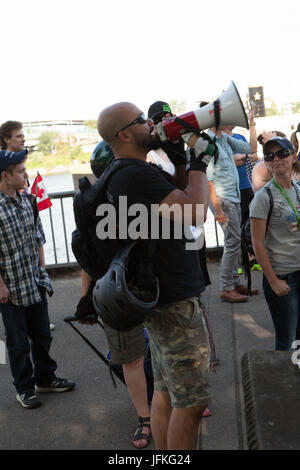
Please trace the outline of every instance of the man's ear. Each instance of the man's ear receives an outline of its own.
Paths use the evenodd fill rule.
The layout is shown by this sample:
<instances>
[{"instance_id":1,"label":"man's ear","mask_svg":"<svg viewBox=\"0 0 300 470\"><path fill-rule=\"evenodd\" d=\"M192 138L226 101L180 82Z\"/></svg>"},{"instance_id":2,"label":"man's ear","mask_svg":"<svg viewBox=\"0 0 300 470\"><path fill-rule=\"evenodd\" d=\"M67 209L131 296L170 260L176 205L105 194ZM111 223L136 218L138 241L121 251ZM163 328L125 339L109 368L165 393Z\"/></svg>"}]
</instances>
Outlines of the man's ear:
<instances>
[{"instance_id":1,"label":"man's ear","mask_svg":"<svg viewBox=\"0 0 300 470\"><path fill-rule=\"evenodd\" d=\"M2 171L1 173L0 171L0 181L3 182L7 175L6 171Z\"/></svg>"},{"instance_id":2,"label":"man's ear","mask_svg":"<svg viewBox=\"0 0 300 470\"><path fill-rule=\"evenodd\" d=\"M132 142L132 137L129 132L128 134L126 131L120 131L118 135L119 139L122 143L127 143L127 144Z\"/></svg>"}]
</instances>

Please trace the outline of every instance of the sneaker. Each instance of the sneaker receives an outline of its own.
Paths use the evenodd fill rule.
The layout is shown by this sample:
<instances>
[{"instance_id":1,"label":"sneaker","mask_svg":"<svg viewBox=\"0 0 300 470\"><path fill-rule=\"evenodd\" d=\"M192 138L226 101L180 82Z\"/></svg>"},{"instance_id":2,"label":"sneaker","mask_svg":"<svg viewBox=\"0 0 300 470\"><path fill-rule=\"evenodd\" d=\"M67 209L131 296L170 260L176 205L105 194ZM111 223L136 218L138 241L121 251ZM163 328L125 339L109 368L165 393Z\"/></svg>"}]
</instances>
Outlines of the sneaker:
<instances>
[{"instance_id":1,"label":"sneaker","mask_svg":"<svg viewBox=\"0 0 300 470\"><path fill-rule=\"evenodd\" d=\"M260 265L259 264L255 264L251 267L251 271L255 270L260 271L262 271L262 269Z\"/></svg>"},{"instance_id":2,"label":"sneaker","mask_svg":"<svg viewBox=\"0 0 300 470\"><path fill-rule=\"evenodd\" d=\"M237 273L239 275L243 274L243 268L239 267L241 268L238 268Z\"/></svg>"},{"instance_id":3,"label":"sneaker","mask_svg":"<svg viewBox=\"0 0 300 470\"><path fill-rule=\"evenodd\" d=\"M74 390L75 384L73 381L67 379L61 378L56 377L56 378L52 380L53 381L47 384L46 383L42 384L36 384L35 388L36 392L40 393L51 392L62 392Z\"/></svg>"},{"instance_id":4,"label":"sneaker","mask_svg":"<svg viewBox=\"0 0 300 470\"><path fill-rule=\"evenodd\" d=\"M55 329L55 325L51 323L50 324L50 331L53 331Z\"/></svg>"},{"instance_id":5,"label":"sneaker","mask_svg":"<svg viewBox=\"0 0 300 470\"><path fill-rule=\"evenodd\" d=\"M42 403L41 404L40 396L36 395L34 391L29 391L22 394L17 394L16 398L18 402L22 405L22 407L31 409L35 408L40 407Z\"/></svg>"}]
</instances>

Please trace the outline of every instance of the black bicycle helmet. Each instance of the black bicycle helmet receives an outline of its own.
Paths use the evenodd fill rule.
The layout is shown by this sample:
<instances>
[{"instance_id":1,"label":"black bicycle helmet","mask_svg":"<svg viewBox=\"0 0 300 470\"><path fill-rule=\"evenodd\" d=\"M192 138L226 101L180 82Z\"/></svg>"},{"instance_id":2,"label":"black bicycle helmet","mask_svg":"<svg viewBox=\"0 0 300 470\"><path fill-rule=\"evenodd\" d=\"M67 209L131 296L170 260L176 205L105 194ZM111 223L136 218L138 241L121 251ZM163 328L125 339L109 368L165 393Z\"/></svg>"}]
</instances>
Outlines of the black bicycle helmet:
<instances>
[{"instance_id":1,"label":"black bicycle helmet","mask_svg":"<svg viewBox=\"0 0 300 470\"><path fill-rule=\"evenodd\" d=\"M114 258L106 274L101 278L97 280L93 293L93 303L96 311L107 325L118 331L128 331L143 323L149 313L153 311L158 301L159 295L159 282L157 277L155 276L152 263L145 253L144 249L137 241L120 250Z\"/></svg>"},{"instance_id":2,"label":"black bicycle helmet","mask_svg":"<svg viewBox=\"0 0 300 470\"><path fill-rule=\"evenodd\" d=\"M93 174L96 176L97 180L107 167L111 164L114 159L114 155L110 147L105 141L100 141L96 146L92 153L90 159L90 163Z\"/></svg>"}]
</instances>

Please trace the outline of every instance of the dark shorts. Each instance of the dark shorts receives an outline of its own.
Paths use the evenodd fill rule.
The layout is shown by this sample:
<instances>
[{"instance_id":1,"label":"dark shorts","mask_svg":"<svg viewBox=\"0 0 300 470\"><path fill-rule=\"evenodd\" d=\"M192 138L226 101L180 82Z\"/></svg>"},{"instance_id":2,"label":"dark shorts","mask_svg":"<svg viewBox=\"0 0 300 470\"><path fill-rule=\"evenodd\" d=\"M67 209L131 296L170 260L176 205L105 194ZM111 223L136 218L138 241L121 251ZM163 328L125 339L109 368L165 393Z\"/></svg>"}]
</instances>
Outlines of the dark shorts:
<instances>
[{"instance_id":1,"label":"dark shorts","mask_svg":"<svg viewBox=\"0 0 300 470\"><path fill-rule=\"evenodd\" d=\"M148 318L145 325L149 334L154 380L154 389L161 391L168 391L173 408L185 408L208 405L211 390L209 372L210 351L207 330L203 314L203 307L199 300L195 297L187 300L178 302L167 306L161 306L152 314Z\"/></svg>"},{"instance_id":2,"label":"dark shorts","mask_svg":"<svg viewBox=\"0 0 300 470\"><path fill-rule=\"evenodd\" d=\"M144 326L143 324L127 332L119 332L113 329L104 323L104 329L107 337L108 343L109 348L111 352L111 362L118 365L127 364L136 360L143 356L144 356L145 348Z\"/></svg>"}]
</instances>

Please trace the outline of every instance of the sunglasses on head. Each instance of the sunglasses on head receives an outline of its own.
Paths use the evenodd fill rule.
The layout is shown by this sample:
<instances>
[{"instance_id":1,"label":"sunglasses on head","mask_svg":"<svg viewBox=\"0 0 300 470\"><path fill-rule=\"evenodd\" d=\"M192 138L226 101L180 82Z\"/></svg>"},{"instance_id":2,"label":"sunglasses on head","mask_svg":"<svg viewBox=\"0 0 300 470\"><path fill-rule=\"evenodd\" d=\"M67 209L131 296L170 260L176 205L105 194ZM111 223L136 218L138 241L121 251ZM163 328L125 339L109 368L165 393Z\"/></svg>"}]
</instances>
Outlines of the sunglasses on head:
<instances>
[{"instance_id":1,"label":"sunglasses on head","mask_svg":"<svg viewBox=\"0 0 300 470\"><path fill-rule=\"evenodd\" d=\"M123 131L136 124L145 124L147 121L147 119L144 113L141 113L135 120L131 122L127 125L125 126L117 132L116 131L115 137L118 137L119 132Z\"/></svg>"},{"instance_id":2,"label":"sunglasses on head","mask_svg":"<svg viewBox=\"0 0 300 470\"><path fill-rule=\"evenodd\" d=\"M279 159L283 159L287 158L294 153L292 150L281 149L275 152L271 152L265 155L264 156L264 160L267 162L272 162L276 155Z\"/></svg>"}]
</instances>

